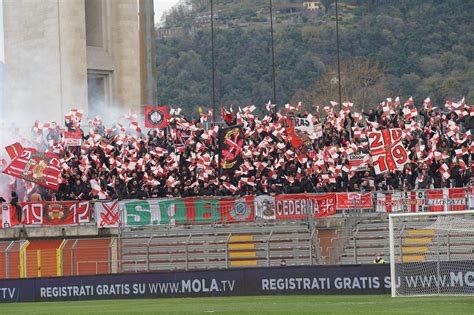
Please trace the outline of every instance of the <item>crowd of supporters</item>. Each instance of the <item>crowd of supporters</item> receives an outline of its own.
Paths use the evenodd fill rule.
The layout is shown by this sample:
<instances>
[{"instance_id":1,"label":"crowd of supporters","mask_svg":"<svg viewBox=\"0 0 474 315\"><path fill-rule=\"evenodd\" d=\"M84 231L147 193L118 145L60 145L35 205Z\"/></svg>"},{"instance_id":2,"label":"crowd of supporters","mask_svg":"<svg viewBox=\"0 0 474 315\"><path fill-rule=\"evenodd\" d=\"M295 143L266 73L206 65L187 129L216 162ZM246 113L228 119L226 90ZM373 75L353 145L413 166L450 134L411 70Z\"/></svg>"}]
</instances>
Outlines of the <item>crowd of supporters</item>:
<instances>
[{"instance_id":1,"label":"crowd of supporters","mask_svg":"<svg viewBox=\"0 0 474 315\"><path fill-rule=\"evenodd\" d=\"M44 147L39 149L54 151L62 160L61 184L58 191L48 191L41 187L27 190L31 194L38 189L45 199L70 200L87 200L95 198L117 199L268 194L393 190L407 190L467 186L474 172L474 151L471 147L472 139L469 122L472 117L470 107L463 102L448 102L443 109L433 107L428 99L417 108L411 100L401 104L398 100L387 99L375 109L367 112L355 112L352 103L332 104L310 114L297 107L287 106L278 110L270 104L258 114L253 105L225 115L231 115L229 123L240 126L244 137L242 152L243 162L234 172L225 173L219 172L219 150L218 129L213 123L212 113L202 114L200 119L188 120L173 108L169 126L165 129L142 130L136 116L128 117L128 122L105 127L99 117L89 122L90 129L84 132L81 147L65 147L60 126L35 124L35 137L42 140ZM376 175L370 159L363 160L362 170L354 168L349 160L349 153L369 153L367 135L368 131L400 127L403 131L402 143L408 152L408 162L403 169ZM322 124L322 137L306 139L303 145L294 148L285 130L288 117L306 117L315 124ZM450 168L448 176L439 169L444 163ZM228 125L221 123L220 128Z\"/></svg>"}]
</instances>

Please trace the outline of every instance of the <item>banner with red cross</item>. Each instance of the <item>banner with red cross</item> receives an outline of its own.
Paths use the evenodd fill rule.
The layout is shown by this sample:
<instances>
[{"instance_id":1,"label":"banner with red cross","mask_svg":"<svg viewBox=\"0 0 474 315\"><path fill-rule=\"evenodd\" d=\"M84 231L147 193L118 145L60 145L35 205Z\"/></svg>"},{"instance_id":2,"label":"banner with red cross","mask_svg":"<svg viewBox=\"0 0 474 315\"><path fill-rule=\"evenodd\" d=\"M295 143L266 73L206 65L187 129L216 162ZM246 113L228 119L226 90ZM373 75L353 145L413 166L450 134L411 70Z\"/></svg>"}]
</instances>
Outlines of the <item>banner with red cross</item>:
<instances>
[{"instance_id":1,"label":"banner with red cross","mask_svg":"<svg viewBox=\"0 0 474 315\"><path fill-rule=\"evenodd\" d=\"M403 134L401 129L397 128L398 129L386 129L381 131L369 132L369 147L374 169L376 174L381 174L388 171L401 170L408 161L408 154L402 143L402 136Z\"/></svg>"},{"instance_id":2,"label":"banner with red cross","mask_svg":"<svg viewBox=\"0 0 474 315\"><path fill-rule=\"evenodd\" d=\"M106 228L119 227L120 221L119 211L118 206L118 201L111 202L95 202L94 206L95 210L97 226L100 228Z\"/></svg>"}]
</instances>

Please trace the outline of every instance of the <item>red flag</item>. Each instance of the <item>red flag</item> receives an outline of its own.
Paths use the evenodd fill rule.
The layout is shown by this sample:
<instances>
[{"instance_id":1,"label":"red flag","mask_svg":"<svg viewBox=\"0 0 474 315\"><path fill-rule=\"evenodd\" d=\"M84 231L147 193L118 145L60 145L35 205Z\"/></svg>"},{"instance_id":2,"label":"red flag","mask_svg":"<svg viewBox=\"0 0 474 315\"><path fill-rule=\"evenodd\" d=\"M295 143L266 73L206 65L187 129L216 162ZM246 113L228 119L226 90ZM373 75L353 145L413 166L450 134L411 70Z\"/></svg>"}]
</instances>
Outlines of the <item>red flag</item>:
<instances>
[{"instance_id":1,"label":"red flag","mask_svg":"<svg viewBox=\"0 0 474 315\"><path fill-rule=\"evenodd\" d=\"M103 199L108 199L110 198L108 194L104 191L97 181L98 180L90 180L90 184L92 189L92 194L102 200Z\"/></svg>"},{"instance_id":2,"label":"red flag","mask_svg":"<svg viewBox=\"0 0 474 315\"><path fill-rule=\"evenodd\" d=\"M3 172L3 173L29 181L33 182L51 189L57 190L59 188L60 166L60 160L54 153L42 153L32 148L24 148L21 154L14 158L8 167Z\"/></svg>"},{"instance_id":3,"label":"red flag","mask_svg":"<svg viewBox=\"0 0 474 315\"><path fill-rule=\"evenodd\" d=\"M369 143L370 153L372 157L372 161L374 165L375 173L380 174L389 171L393 171L396 169L402 169L404 165L408 162L408 154L401 141L403 133L401 129L386 129L381 131L371 132L369 134Z\"/></svg>"},{"instance_id":4,"label":"red flag","mask_svg":"<svg viewBox=\"0 0 474 315\"><path fill-rule=\"evenodd\" d=\"M291 118L287 118L287 123L286 132L288 140L288 141L292 146L293 148L297 148L305 144L305 143L298 135L296 131L296 128L292 119Z\"/></svg>"},{"instance_id":5,"label":"red flag","mask_svg":"<svg viewBox=\"0 0 474 315\"><path fill-rule=\"evenodd\" d=\"M13 159L20 154L23 150L23 148L21 144L17 142L11 145L5 147L6 150L11 160L12 159Z\"/></svg>"},{"instance_id":6,"label":"red flag","mask_svg":"<svg viewBox=\"0 0 474 315\"><path fill-rule=\"evenodd\" d=\"M234 112L232 110L232 106L230 112L225 109L223 105L221 105L221 109L222 119L230 126L234 124L235 116Z\"/></svg>"},{"instance_id":7,"label":"red flag","mask_svg":"<svg viewBox=\"0 0 474 315\"><path fill-rule=\"evenodd\" d=\"M148 128L166 128L169 124L170 116L167 111L167 107L165 106L146 106L145 109L145 127Z\"/></svg>"}]
</instances>

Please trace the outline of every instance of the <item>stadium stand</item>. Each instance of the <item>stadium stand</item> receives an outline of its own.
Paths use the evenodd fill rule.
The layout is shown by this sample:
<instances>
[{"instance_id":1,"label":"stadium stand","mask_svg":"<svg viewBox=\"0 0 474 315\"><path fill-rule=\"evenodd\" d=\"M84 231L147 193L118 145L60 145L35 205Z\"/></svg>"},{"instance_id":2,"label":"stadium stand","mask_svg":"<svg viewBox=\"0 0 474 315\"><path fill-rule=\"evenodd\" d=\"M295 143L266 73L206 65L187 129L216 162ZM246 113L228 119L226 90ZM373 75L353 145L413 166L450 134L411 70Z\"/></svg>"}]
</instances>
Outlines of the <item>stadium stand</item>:
<instances>
[{"instance_id":1,"label":"stadium stand","mask_svg":"<svg viewBox=\"0 0 474 315\"><path fill-rule=\"evenodd\" d=\"M395 249L398 253L402 247L400 258L405 262L412 262L435 261L438 259L437 254L451 260L467 260L472 259L473 251L471 244L468 239L474 236L474 231L467 233L457 233L454 231L449 231L449 237L442 233L440 237L435 239L437 236L436 231L430 226L435 222L433 218L429 221L420 220L418 223L417 219L412 217L410 220L410 227L403 231L402 239L399 235L395 235ZM339 257L334 259L335 262L341 264L368 264L373 263L374 255L379 255L389 262L390 258L388 216L381 215L377 217L371 217L363 219L351 229L347 230L348 234L341 238L344 242L342 250ZM338 241L337 237L333 239L333 243Z\"/></svg>"},{"instance_id":2,"label":"stadium stand","mask_svg":"<svg viewBox=\"0 0 474 315\"><path fill-rule=\"evenodd\" d=\"M169 270L224 269L222 268L290 265L307 265L315 263L322 263L321 251L315 229L309 229L306 221L294 221L282 223L235 223L231 225L214 227L208 226L188 226L184 227L127 229L121 232L120 240L122 272L131 272Z\"/></svg>"}]
</instances>

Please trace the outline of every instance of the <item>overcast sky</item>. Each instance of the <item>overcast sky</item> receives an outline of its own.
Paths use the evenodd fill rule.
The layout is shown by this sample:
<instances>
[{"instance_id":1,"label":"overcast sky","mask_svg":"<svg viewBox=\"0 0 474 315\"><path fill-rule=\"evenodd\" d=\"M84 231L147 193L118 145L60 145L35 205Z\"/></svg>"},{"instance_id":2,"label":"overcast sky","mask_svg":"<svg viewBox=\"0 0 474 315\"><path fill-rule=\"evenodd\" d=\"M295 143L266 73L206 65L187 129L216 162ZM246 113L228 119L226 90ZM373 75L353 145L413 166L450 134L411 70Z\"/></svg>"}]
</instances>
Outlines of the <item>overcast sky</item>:
<instances>
[{"instance_id":1,"label":"overcast sky","mask_svg":"<svg viewBox=\"0 0 474 315\"><path fill-rule=\"evenodd\" d=\"M180 2L178 1L180 0L153 0L154 1L155 17L155 23L161 21L161 17L163 13L169 9L174 5Z\"/></svg>"}]
</instances>

